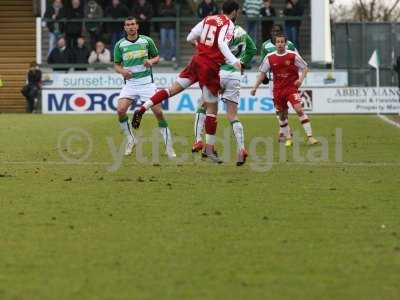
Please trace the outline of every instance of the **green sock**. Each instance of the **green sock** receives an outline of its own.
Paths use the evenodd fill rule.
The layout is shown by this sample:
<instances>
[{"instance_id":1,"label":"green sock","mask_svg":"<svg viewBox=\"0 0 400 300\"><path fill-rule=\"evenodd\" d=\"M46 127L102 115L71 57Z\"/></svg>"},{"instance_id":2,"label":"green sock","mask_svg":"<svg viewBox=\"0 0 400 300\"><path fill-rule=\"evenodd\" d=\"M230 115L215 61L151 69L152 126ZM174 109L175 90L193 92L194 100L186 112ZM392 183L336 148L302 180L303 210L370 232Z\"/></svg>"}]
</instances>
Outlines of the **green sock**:
<instances>
[{"instance_id":1,"label":"green sock","mask_svg":"<svg viewBox=\"0 0 400 300\"><path fill-rule=\"evenodd\" d=\"M164 119L163 119L158 122L158 126L161 128L167 128L168 126L168 124L166 120Z\"/></svg>"}]
</instances>

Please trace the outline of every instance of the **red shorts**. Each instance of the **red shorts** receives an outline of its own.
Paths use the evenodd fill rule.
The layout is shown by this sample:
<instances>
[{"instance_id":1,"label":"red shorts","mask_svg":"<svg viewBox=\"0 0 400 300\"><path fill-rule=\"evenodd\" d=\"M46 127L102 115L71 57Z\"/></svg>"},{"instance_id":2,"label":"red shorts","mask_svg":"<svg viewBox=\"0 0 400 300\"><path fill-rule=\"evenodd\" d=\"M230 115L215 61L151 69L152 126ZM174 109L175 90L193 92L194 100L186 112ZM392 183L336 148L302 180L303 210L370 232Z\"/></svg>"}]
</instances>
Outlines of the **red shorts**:
<instances>
[{"instance_id":1,"label":"red shorts","mask_svg":"<svg viewBox=\"0 0 400 300\"><path fill-rule=\"evenodd\" d=\"M285 94L281 95L276 93L274 93L274 99L273 99L276 112L283 112L288 111L288 102L290 102L293 108L294 105L301 104L301 99L300 95L297 91L296 93Z\"/></svg>"},{"instance_id":2,"label":"red shorts","mask_svg":"<svg viewBox=\"0 0 400 300\"><path fill-rule=\"evenodd\" d=\"M193 83L198 82L201 89L205 86L214 96L218 96L218 93L220 89L220 76L219 78L220 65L203 56L194 55L189 64L185 68L177 77L189 79Z\"/></svg>"}]
</instances>

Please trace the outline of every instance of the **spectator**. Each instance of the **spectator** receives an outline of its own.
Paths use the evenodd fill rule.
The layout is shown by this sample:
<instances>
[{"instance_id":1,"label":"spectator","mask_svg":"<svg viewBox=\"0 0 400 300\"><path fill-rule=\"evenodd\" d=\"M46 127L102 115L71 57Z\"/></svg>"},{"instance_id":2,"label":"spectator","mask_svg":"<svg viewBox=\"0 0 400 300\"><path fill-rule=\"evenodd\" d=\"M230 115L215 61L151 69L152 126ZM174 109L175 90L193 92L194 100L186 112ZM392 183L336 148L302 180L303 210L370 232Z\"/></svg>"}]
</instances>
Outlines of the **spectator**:
<instances>
[{"instance_id":1,"label":"spectator","mask_svg":"<svg viewBox=\"0 0 400 300\"><path fill-rule=\"evenodd\" d=\"M89 64L110 64L111 62L111 52L106 48L105 47L104 43L100 41L99 40L96 44L95 50L92 51L90 55L88 60Z\"/></svg>"},{"instance_id":2,"label":"spectator","mask_svg":"<svg viewBox=\"0 0 400 300\"><path fill-rule=\"evenodd\" d=\"M82 22L66 22L64 25L64 30L66 41L67 48L73 49L77 44L77 38L82 35ZM69 20L83 19L84 15L80 0L71 0L71 7L63 7L60 13L60 17Z\"/></svg>"},{"instance_id":3,"label":"spectator","mask_svg":"<svg viewBox=\"0 0 400 300\"><path fill-rule=\"evenodd\" d=\"M165 1L163 0L147 0L150 4L152 6L153 16L151 17L159 17L160 7L160 5ZM152 22L153 30L153 31L158 32L160 32L160 23L156 22ZM176 0L179 1L181 0Z\"/></svg>"},{"instance_id":4,"label":"spectator","mask_svg":"<svg viewBox=\"0 0 400 300\"><path fill-rule=\"evenodd\" d=\"M151 4L147 3L147 1L145 0L138 0L136 4L133 6L132 13L135 18L139 21L139 30L141 34L148 36L150 35L150 28L151 24L150 21L153 15L153 10Z\"/></svg>"},{"instance_id":5,"label":"spectator","mask_svg":"<svg viewBox=\"0 0 400 300\"><path fill-rule=\"evenodd\" d=\"M85 43L86 43L85 38L83 37L79 37L77 40L77 47L73 49L73 56L74 60L73 62L77 64L87 64L90 52ZM77 68L76 70L82 71L87 70L84 68Z\"/></svg>"},{"instance_id":6,"label":"spectator","mask_svg":"<svg viewBox=\"0 0 400 300\"><path fill-rule=\"evenodd\" d=\"M295 47L299 50L299 29L301 25L301 21L299 20L289 20L285 21L285 34L288 40L290 40L294 43ZM302 4L298 1L300 0L287 0L286 2L286 6L284 10L284 15L287 16L303 16L304 10Z\"/></svg>"},{"instance_id":7,"label":"spectator","mask_svg":"<svg viewBox=\"0 0 400 300\"><path fill-rule=\"evenodd\" d=\"M260 15L264 17L275 17L276 13L274 7L272 7L271 2L273 1L269 0L263 0L263 6L260 10ZM262 29L261 28L262 34L262 40L265 41L271 39L271 34L272 26L274 25L274 21L262 21L261 25Z\"/></svg>"},{"instance_id":8,"label":"spectator","mask_svg":"<svg viewBox=\"0 0 400 300\"><path fill-rule=\"evenodd\" d=\"M263 0L245 0L243 6L243 14L244 14L249 18L255 18L260 16L260 8L263 4ZM255 41L259 40L259 21L257 20L247 20L246 24L247 26L247 32Z\"/></svg>"},{"instance_id":9,"label":"spectator","mask_svg":"<svg viewBox=\"0 0 400 300\"><path fill-rule=\"evenodd\" d=\"M102 23L100 22L87 22L86 25L86 29L89 34L90 40L90 44L91 48L94 48L96 42L100 39L102 27ZM85 8L85 18L89 19L93 19L102 18L103 16L103 10L101 6L94 0L89 0Z\"/></svg>"},{"instance_id":10,"label":"spectator","mask_svg":"<svg viewBox=\"0 0 400 300\"><path fill-rule=\"evenodd\" d=\"M53 49L48 57L48 64L66 64L73 63L73 54L72 54L70 49L66 46L66 42L64 37L60 37L57 42L57 47ZM54 68L54 70L64 71L69 70L66 68Z\"/></svg>"},{"instance_id":11,"label":"spectator","mask_svg":"<svg viewBox=\"0 0 400 300\"><path fill-rule=\"evenodd\" d=\"M106 10L105 16L111 18L115 19L120 18L124 18L128 17L130 13L129 12L128 8L118 0L112 0L111 4ZM106 28L108 33L111 33L111 48L113 52L113 50L115 45L124 35L123 27L123 23L119 22L108 22Z\"/></svg>"},{"instance_id":12,"label":"spectator","mask_svg":"<svg viewBox=\"0 0 400 300\"><path fill-rule=\"evenodd\" d=\"M198 5L197 15L202 19L208 16L218 14L218 7L214 0L204 0Z\"/></svg>"},{"instance_id":13,"label":"spectator","mask_svg":"<svg viewBox=\"0 0 400 300\"><path fill-rule=\"evenodd\" d=\"M198 7L199 5L198 3L202 1L198 0L186 0L186 2L190 9L193 15L197 14Z\"/></svg>"},{"instance_id":14,"label":"spectator","mask_svg":"<svg viewBox=\"0 0 400 300\"><path fill-rule=\"evenodd\" d=\"M58 22L47 22L47 26L49 34L48 38L49 40L48 54L53 50L56 45L56 42L58 38L61 33L60 31L60 27ZM59 18L59 14L61 10L63 7L62 0L54 0L52 5L48 5L45 12L44 17L44 18L49 19L55 20Z\"/></svg>"},{"instance_id":15,"label":"spectator","mask_svg":"<svg viewBox=\"0 0 400 300\"><path fill-rule=\"evenodd\" d=\"M169 60L176 61L176 49L175 47L176 39L175 22L164 22L160 24L160 37L161 41L160 46L160 56L161 56L160 60ZM172 0L165 0L160 6L159 17L176 17L176 9L174 4Z\"/></svg>"},{"instance_id":16,"label":"spectator","mask_svg":"<svg viewBox=\"0 0 400 300\"><path fill-rule=\"evenodd\" d=\"M26 98L27 104L27 112L32 113L35 109L35 102L37 102L37 99L41 88L42 82L41 77L42 79L42 73L39 67L36 63L37 62L32 62L31 61L29 70L27 74L27 84L22 88L21 92L24 96Z\"/></svg>"}]
</instances>

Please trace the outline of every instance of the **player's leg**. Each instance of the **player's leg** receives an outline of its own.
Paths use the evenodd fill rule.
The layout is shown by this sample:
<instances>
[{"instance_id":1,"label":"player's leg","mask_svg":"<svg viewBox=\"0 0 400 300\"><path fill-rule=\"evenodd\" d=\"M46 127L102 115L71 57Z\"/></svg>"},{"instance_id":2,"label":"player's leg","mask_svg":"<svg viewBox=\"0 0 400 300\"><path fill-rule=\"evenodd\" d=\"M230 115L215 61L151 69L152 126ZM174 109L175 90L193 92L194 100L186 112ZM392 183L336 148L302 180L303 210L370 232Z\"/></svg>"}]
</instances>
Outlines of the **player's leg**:
<instances>
[{"instance_id":1,"label":"player's leg","mask_svg":"<svg viewBox=\"0 0 400 300\"><path fill-rule=\"evenodd\" d=\"M283 142L286 141L286 145L288 146L292 145L291 138L291 134L288 122L288 113L287 98L283 95L278 94L280 93L275 93L273 98L274 104L275 109L278 122L279 130L279 142Z\"/></svg>"},{"instance_id":2,"label":"player's leg","mask_svg":"<svg viewBox=\"0 0 400 300\"><path fill-rule=\"evenodd\" d=\"M176 154L173 148L172 134L168 126L168 123L165 118L161 108L161 104L157 104L159 105L156 105L151 108L153 112L154 115L158 121L158 125L160 130L160 132L163 138L164 143L166 147L166 154L167 154L169 158L175 158Z\"/></svg>"},{"instance_id":3,"label":"player's leg","mask_svg":"<svg viewBox=\"0 0 400 300\"><path fill-rule=\"evenodd\" d=\"M222 163L222 160L219 159L215 150L216 135L217 125L218 101L218 96L210 92L210 91L206 86L202 87L203 94L203 98L206 104L206 109L205 128L206 138L205 153L207 157L211 160L216 163Z\"/></svg>"},{"instance_id":4,"label":"player's leg","mask_svg":"<svg viewBox=\"0 0 400 300\"><path fill-rule=\"evenodd\" d=\"M278 141L281 143L285 142L288 138L291 138L291 132L288 120L287 105L284 104L285 100L279 95L277 95L277 98L273 97L271 93L271 95L273 98L274 106L276 111L277 121L278 119L279 132Z\"/></svg>"},{"instance_id":5,"label":"player's leg","mask_svg":"<svg viewBox=\"0 0 400 300\"><path fill-rule=\"evenodd\" d=\"M271 98L273 101L276 113L276 115L278 122L279 133L278 136L278 143L282 143L286 141L287 134L288 130L290 133L290 129L288 124L288 120L281 120L282 118L280 117L278 105L277 103L278 101L279 100L274 98L272 90L272 81L269 81L269 87L266 91L266 96Z\"/></svg>"},{"instance_id":6,"label":"player's leg","mask_svg":"<svg viewBox=\"0 0 400 300\"><path fill-rule=\"evenodd\" d=\"M178 83L179 82L174 82L169 88L165 89L161 89L156 92L150 99L146 101L136 110L135 110L132 121L132 127L136 129L139 128L141 120L143 115L147 110L153 106L160 104L163 101L179 93L185 89L185 88Z\"/></svg>"},{"instance_id":7,"label":"player's leg","mask_svg":"<svg viewBox=\"0 0 400 300\"><path fill-rule=\"evenodd\" d=\"M126 140L125 155L130 155L136 143L136 140L130 125L129 118L127 114L127 112L131 105L132 104L132 100L127 98L120 98L118 101L117 109L117 113L120 126L125 136Z\"/></svg>"},{"instance_id":8,"label":"player's leg","mask_svg":"<svg viewBox=\"0 0 400 300\"><path fill-rule=\"evenodd\" d=\"M281 114L277 112L276 114L279 126L279 136L278 141L281 143L285 142L287 139L291 139L292 135L291 130L288 119L288 111L286 111Z\"/></svg>"},{"instance_id":9,"label":"player's leg","mask_svg":"<svg viewBox=\"0 0 400 300\"><path fill-rule=\"evenodd\" d=\"M248 155L248 153L244 145L244 131L243 126L238 117L238 106L240 99L240 80L229 78L222 78L221 81L221 89L222 87L221 99L226 103L227 113L226 115L232 127L233 134L234 134L237 145L237 166L240 166L244 164Z\"/></svg>"},{"instance_id":10,"label":"player's leg","mask_svg":"<svg viewBox=\"0 0 400 300\"><path fill-rule=\"evenodd\" d=\"M283 111L279 112L278 116L280 127L280 128L282 131L286 147L291 147L293 144L292 136L288 121L288 108L286 105L284 108L283 106Z\"/></svg>"},{"instance_id":11,"label":"player's leg","mask_svg":"<svg viewBox=\"0 0 400 300\"><path fill-rule=\"evenodd\" d=\"M166 147L166 152L169 158L173 158L177 156L176 155L173 148L172 137L168 124L166 120L162 111L161 104L156 105L151 107L153 113L158 122L158 123L163 140ZM155 83L144 85L137 87L137 92L140 97L140 101L144 102L148 101L155 93L157 89Z\"/></svg>"},{"instance_id":12,"label":"player's leg","mask_svg":"<svg viewBox=\"0 0 400 300\"><path fill-rule=\"evenodd\" d=\"M237 146L237 166L240 166L244 164L248 155L248 153L244 145L244 131L243 126L239 119L238 120L237 111L238 104L234 102L230 101L226 101L227 109L227 117L232 127L233 134L234 134Z\"/></svg>"},{"instance_id":13,"label":"player's leg","mask_svg":"<svg viewBox=\"0 0 400 300\"><path fill-rule=\"evenodd\" d=\"M199 104L197 110L195 114L194 127L194 132L195 140L192 146L192 153L201 151L204 147L204 145L202 137L202 132L203 132L206 115L206 106L202 98L199 99Z\"/></svg>"},{"instance_id":14,"label":"player's leg","mask_svg":"<svg viewBox=\"0 0 400 300\"><path fill-rule=\"evenodd\" d=\"M179 75L176 81L167 89L162 89L158 91L148 100L137 109L134 113L132 121L132 128L139 128L142 117L145 112L151 107L160 103L166 99L175 95L179 93L197 81L197 71L195 66L195 62L192 60L186 67Z\"/></svg>"},{"instance_id":15,"label":"player's leg","mask_svg":"<svg viewBox=\"0 0 400 300\"><path fill-rule=\"evenodd\" d=\"M312 145L314 144L318 144L320 142L313 137L311 123L309 118L307 114L305 113L300 100L300 96L298 94L294 94L289 97L289 100L292 104L293 108L296 112L301 123L307 136L308 143Z\"/></svg>"}]
</instances>

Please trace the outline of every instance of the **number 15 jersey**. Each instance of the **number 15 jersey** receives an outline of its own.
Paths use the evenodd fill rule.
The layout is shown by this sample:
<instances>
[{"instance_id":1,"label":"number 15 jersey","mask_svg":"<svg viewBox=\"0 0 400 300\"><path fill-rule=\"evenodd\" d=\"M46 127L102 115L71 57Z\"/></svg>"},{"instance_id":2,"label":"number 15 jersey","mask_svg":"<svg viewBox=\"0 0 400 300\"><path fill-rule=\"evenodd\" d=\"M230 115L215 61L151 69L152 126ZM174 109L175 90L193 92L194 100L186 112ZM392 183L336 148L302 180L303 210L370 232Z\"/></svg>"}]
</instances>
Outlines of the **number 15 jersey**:
<instances>
[{"instance_id":1,"label":"number 15 jersey","mask_svg":"<svg viewBox=\"0 0 400 300\"><path fill-rule=\"evenodd\" d=\"M195 26L191 31L187 39L189 41L197 41L197 55L206 57L219 65L226 63L233 64L238 60L229 49L228 43L232 40L234 33L234 24L226 15L215 15L213 16L208 16Z\"/></svg>"}]
</instances>

